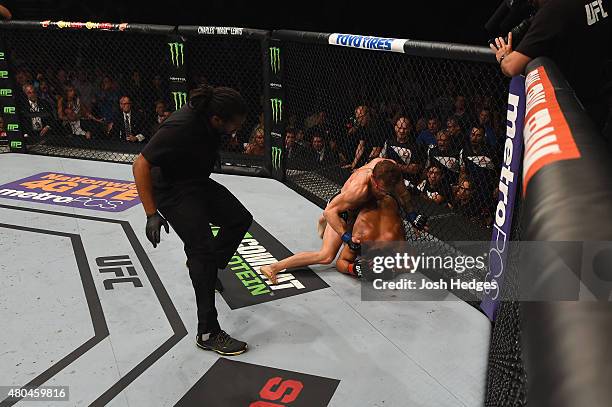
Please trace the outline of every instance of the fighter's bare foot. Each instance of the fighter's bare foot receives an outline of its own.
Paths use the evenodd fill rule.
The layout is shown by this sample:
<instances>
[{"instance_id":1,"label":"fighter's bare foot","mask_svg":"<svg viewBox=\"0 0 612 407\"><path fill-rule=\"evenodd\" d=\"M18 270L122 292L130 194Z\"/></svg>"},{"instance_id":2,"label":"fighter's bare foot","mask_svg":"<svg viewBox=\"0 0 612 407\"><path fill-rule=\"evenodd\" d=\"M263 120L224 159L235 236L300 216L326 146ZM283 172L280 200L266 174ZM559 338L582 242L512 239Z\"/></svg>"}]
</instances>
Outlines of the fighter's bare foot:
<instances>
[{"instance_id":1,"label":"fighter's bare foot","mask_svg":"<svg viewBox=\"0 0 612 407\"><path fill-rule=\"evenodd\" d=\"M260 272L266 276L270 281L273 284L277 284L278 280L277 279L277 274L278 272L272 270L271 266L267 265L260 268Z\"/></svg>"}]
</instances>

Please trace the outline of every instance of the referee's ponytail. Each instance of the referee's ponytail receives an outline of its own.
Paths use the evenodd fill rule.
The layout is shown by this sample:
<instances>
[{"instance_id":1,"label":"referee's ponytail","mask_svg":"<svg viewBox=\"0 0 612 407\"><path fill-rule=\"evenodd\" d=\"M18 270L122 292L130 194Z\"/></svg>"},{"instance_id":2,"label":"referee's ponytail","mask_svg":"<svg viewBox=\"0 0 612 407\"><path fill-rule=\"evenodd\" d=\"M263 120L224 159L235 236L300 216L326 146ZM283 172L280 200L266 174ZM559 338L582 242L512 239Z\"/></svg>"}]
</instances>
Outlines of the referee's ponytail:
<instances>
[{"instance_id":1,"label":"referee's ponytail","mask_svg":"<svg viewBox=\"0 0 612 407\"><path fill-rule=\"evenodd\" d=\"M209 118L215 115L224 120L231 120L237 117L245 116L247 113L247 106L244 100L237 90L227 87L213 87L203 84L189 92L189 104L199 113Z\"/></svg>"}]
</instances>

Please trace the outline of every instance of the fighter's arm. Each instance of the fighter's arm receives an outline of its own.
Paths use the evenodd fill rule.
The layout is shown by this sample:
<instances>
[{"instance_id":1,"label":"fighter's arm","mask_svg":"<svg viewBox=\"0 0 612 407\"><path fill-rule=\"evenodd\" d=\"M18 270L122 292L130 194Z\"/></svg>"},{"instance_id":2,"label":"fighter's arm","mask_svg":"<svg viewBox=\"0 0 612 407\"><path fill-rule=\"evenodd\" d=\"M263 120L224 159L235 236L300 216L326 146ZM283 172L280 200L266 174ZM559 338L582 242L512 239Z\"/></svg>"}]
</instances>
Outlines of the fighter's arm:
<instances>
[{"instance_id":1,"label":"fighter's arm","mask_svg":"<svg viewBox=\"0 0 612 407\"><path fill-rule=\"evenodd\" d=\"M323 214L329 226L341 236L346 232L348 232L346 224L340 216L341 213L356 208L360 205L360 201L361 195L367 194L367 190L364 188L357 188L353 187L344 191L334 198L326 207Z\"/></svg>"},{"instance_id":2,"label":"fighter's arm","mask_svg":"<svg viewBox=\"0 0 612 407\"><path fill-rule=\"evenodd\" d=\"M339 257L336 262L336 267L338 271L342 273L354 275L354 272L350 272L353 267L353 264L357 256L358 255L347 246L344 246L341 252Z\"/></svg>"}]
</instances>

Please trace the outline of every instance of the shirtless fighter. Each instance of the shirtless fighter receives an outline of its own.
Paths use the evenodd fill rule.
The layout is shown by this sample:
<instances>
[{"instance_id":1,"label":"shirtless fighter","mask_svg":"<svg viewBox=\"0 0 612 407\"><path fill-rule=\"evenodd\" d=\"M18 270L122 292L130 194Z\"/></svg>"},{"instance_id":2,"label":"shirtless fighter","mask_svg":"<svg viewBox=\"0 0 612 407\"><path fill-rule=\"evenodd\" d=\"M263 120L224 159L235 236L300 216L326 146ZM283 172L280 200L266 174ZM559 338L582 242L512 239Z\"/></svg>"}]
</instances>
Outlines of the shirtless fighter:
<instances>
[{"instance_id":1,"label":"shirtless fighter","mask_svg":"<svg viewBox=\"0 0 612 407\"><path fill-rule=\"evenodd\" d=\"M353 237L358 239L362 242L382 242L405 241L405 233L402 220L401 221L399 202L394 198L388 195L378 200L372 200L362 207L353 225ZM363 277L367 279L373 276L367 259L361 257L361 251L352 249L347 245L342 250L336 263L336 267L339 272L349 274L359 278Z\"/></svg>"},{"instance_id":2,"label":"shirtless fighter","mask_svg":"<svg viewBox=\"0 0 612 407\"><path fill-rule=\"evenodd\" d=\"M404 185L400 169L394 161L386 159L377 158L353 172L342 188L340 192L330 199L319 221L319 229L322 233L323 244L319 251L298 253L288 258L268 266L264 266L259 270L275 285L277 281L276 274L284 269L307 266L317 264L329 264L334 261L343 242L356 252L360 249L360 239L352 236L352 225L361 207L371 200L378 200L388 195L392 196L403 206L399 209L406 214L404 218L410 221L417 230L422 230L426 224L426 216L413 213L409 193Z\"/></svg>"}]
</instances>

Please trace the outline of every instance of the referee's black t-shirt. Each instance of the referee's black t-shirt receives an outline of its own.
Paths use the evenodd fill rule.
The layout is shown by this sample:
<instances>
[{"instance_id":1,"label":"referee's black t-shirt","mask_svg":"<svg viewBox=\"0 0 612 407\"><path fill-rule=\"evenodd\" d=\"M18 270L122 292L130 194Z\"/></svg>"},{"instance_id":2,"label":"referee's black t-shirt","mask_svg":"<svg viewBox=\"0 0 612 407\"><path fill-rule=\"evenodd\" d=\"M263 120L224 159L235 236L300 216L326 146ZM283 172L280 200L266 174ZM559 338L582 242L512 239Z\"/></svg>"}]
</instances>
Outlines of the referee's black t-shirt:
<instances>
[{"instance_id":1,"label":"referee's black t-shirt","mask_svg":"<svg viewBox=\"0 0 612 407\"><path fill-rule=\"evenodd\" d=\"M611 37L612 16L608 15L610 11L610 0L595 1L589 0L549 0L537 12L526 35L519 44L514 47L516 51L533 58L544 56L550 57L557 64L561 71L583 103L587 103L592 100L600 97L604 82L604 67L612 46Z\"/></svg>"},{"instance_id":2,"label":"referee's black t-shirt","mask_svg":"<svg viewBox=\"0 0 612 407\"><path fill-rule=\"evenodd\" d=\"M180 109L174 112L167 120L163 122L159 129L144 148L141 153L154 168L152 172L154 187L159 188L166 188L186 184L200 183L208 178L213 170L218 154L218 150L220 143L220 137L205 121L198 117L193 109L187 104Z\"/></svg>"}]
</instances>

